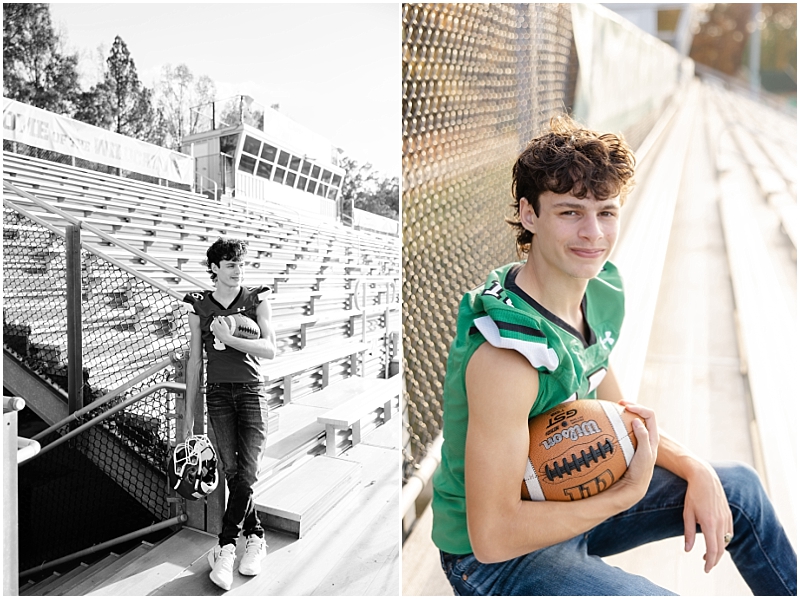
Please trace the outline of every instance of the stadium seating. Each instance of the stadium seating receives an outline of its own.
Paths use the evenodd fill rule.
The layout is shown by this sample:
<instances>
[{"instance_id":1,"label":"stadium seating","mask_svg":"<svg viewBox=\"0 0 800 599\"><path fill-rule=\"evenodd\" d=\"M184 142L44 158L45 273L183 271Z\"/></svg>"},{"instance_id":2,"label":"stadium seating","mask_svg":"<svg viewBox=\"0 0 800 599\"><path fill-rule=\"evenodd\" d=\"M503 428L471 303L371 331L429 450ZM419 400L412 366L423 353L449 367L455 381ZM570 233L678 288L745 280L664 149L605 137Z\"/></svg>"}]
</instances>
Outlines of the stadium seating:
<instances>
[{"instance_id":1,"label":"stadium seating","mask_svg":"<svg viewBox=\"0 0 800 599\"><path fill-rule=\"evenodd\" d=\"M795 535L797 518L793 487L784 473L797 470L793 425L796 418L794 404L784 400L793 393L793 383L784 374L796 367L797 353L793 343L783 341L786 331L797 330L796 304L786 301L787 278L774 256L784 254L786 246L790 246L796 263L796 227L797 223L796 170L789 162L796 162L796 121L745 98L715 86L706 86L706 99L711 117L709 127L712 135L718 142L716 158L720 181L720 209L736 306L742 372L747 374L754 418L753 432L759 455L759 468L776 509L791 538ZM782 231L787 236L781 240L780 235L765 236L754 223L766 223L766 230ZM796 303L796 274L791 273L787 280L795 282L794 297ZM776 413L784 413L784 418L774 419Z\"/></svg>"},{"instance_id":2,"label":"stadium seating","mask_svg":"<svg viewBox=\"0 0 800 599\"><path fill-rule=\"evenodd\" d=\"M269 444L262 464L257 503L265 518L280 508L269 505L277 483L292 475L292 466L325 471L312 457L325 452L325 430L316 417L349 399L352 386L387 376L389 360L397 358L399 321L399 239L390 236L295 216L282 209L263 206L257 211L246 211L237 199L209 200L203 196L4 151L4 181L42 201L44 206L4 187L4 333L6 358L24 364L31 360L42 378L66 389L66 374L59 378L67 357L66 320L62 314L43 315L34 309L48 293L63 303L66 268L66 247L16 208L60 230L71 222L52 208L81 220L84 251L83 276L84 294L103 295L102 307L83 315L84 377L93 398L127 381L151 364L188 343L184 308L178 298L188 291L211 287L204 262L206 248L221 235L247 239L246 285L271 285L271 302L278 341L278 356L263 369L272 413ZM287 530L303 534L337 502L361 484L358 468L342 480L334 479L319 487L320 501L307 503ZM399 389L364 388L379 397L378 403L398 409ZM361 416L368 428L383 423L382 410L366 406ZM150 281L169 292L149 296L140 290ZM134 350L122 350L135 335L147 339ZM114 268L120 280L109 288L105 271ZM354 440L349 428L347 438L336 437L345 450ZM327 407L303 405L310 399Z\"/></svg>"}]
</instances>

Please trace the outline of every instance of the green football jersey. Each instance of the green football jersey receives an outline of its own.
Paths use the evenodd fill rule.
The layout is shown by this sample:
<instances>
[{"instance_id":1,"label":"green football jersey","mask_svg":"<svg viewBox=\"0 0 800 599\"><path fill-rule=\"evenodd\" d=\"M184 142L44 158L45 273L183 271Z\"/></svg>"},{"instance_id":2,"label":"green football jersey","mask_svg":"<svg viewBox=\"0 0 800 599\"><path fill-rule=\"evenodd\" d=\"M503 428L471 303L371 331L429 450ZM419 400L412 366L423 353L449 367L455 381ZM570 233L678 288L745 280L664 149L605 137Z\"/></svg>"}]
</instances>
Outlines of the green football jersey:
<instances>
[{"instance_id":1,"label":"green football jersey","mask_svg":"<svg viewBox=\"0 0 800 599\"><path fill-rule=\"evenodd\" d=\"M609 355L618 337L624 314L624 298L620 276L615 266L608 261L598 276L589 281L582 303L584 318L588 328L588 338L540 305L516 284L516 276L524 263L512 263L490 273L484 286L468 292L462 299L458 313L457 332L449 353L443 393L443 434L442 461L433 478L433 541L441 550L454 554L472 553L467 528L464 480L464 459L468 417L465 374L470 357L481 344L488 342L497 347L517 350L539 373L539 389L528 417L533 417L567 400L593 398L597 387L607 371Z\"/></svg>"}]
</instances>

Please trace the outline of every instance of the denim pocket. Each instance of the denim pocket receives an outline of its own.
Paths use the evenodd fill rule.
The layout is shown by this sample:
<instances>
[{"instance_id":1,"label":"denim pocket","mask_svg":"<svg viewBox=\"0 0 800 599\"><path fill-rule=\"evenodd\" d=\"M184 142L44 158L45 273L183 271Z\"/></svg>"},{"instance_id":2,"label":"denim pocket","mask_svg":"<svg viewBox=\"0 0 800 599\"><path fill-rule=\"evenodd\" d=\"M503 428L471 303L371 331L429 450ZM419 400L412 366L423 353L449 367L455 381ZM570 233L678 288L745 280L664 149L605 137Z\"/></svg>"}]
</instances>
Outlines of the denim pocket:
<instances>
[{"instance_id":1,"label":"denim pocket","mask_svg":"<svg viewBox=\"0 0 800 599\"><path fill-rule=\"evenodd\" d=\"M456 595L476 595L475 586L470 580L471 576L481 565L473 554L469 554L456 557L452 556L448 560L446 572L450 583Z\"/></svg>"}]
</instances>

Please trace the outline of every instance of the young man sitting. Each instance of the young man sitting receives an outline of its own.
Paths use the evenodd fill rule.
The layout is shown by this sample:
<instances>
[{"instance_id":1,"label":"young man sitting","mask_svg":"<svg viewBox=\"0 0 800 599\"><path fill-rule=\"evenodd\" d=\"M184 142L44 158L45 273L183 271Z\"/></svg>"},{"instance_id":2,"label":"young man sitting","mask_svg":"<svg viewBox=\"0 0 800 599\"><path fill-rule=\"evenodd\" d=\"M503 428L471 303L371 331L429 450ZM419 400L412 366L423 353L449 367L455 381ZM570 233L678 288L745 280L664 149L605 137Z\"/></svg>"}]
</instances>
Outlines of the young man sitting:
<instances>
[{"instance_id":1,"label":"young man sitting","mask_svg":"<svg viewBox=\"0 0 800 599\"><path fill-rule=\"evenodd\" d=\"M520 492L529 450L528 419L573 398L624 401L608 360L623 321L623 288L617 268L608 260L618 236L621 208L634 173L634 156L621 137L584 130L565 116L551 120L551 131L532 140L512 168L517 249L528 259L501 267L489 274L485 285L466 294L460 305L456 335L449 354L444 389L442 462L434 477L433 540L440 550L443 568L457 595L659 595L671 593L647 580L606 564L602 558L649 542L683 534L688 552L701 530L706 543L705 572L712 570L726 549L754 594L796 595L796 556L753 469L736 463L709 464L663 433L659 434L654 412L642 405L624 402L626 409L644 419L633 422L638 448L625 475L606 491L575 502L523 501Z\"/></svg>"}]
</instances>

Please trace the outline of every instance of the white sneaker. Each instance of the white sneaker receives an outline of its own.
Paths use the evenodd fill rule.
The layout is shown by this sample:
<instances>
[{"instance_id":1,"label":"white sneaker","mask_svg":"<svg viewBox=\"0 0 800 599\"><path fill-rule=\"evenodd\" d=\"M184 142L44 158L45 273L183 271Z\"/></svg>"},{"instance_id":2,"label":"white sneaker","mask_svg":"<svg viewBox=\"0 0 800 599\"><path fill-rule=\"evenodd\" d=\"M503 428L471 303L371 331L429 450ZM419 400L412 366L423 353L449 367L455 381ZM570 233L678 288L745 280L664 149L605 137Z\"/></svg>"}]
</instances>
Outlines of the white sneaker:
<instances>
[{"instance_id":1,"label":"white sneaker","mask_svg":"<svg viewBox=\"0 0 800 599\"><path fill-rule=\"evenodd\" d=\"M250 534L247 538L245 553L241 560L239 567L239 573L248 576L255 576L261 573L262 565L261 563L266 555L266 544L263 538L261 538L254 534Z\"/></svg>"},{"instance_id":2,"label":"white sneaker","mask_svg":"<svg viewBox=\"0 0 800 599\"><path fill-rule=\"evenodd\" d=\"M210 574L210 579L218 586L226 590L230 590L233 580L233 567L235 559L235 545L231 544L227 544L221 547L218 544L213 550L208 553L208 560L212 570Z\"/></svg>"}]
</instances>

